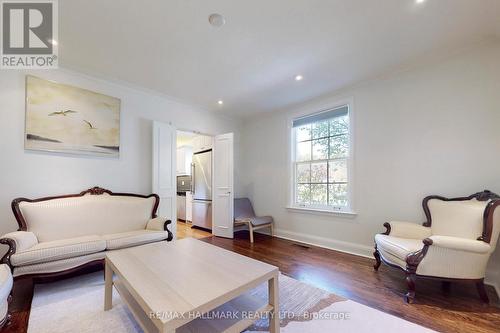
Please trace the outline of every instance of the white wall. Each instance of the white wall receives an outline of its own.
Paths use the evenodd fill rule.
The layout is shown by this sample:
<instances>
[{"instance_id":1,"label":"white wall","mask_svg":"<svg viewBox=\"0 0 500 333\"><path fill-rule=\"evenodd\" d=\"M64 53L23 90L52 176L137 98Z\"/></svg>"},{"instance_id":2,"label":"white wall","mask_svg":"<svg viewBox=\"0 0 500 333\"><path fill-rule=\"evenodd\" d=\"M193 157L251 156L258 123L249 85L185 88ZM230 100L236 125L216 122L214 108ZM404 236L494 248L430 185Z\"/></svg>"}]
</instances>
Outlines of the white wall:
<instances>
[{"instance_id":1,"label":"white wall","mask_svg":"<svg viewBox=\"0 0 500 333\"><path fill-rule=\"evenodd\" d=\"M96 185L116 191L143 193L151 193L151 164L152 120L170 121L179 128L194 130L210 134L219 134L232 131L239 133L239 122L173 100L167 97L120 83L108 82L65 70L54 70L34 72L30 74L121 98L121 143L119 159L56 154L24 151L25 91L25 72L4 70L0 74L0 235L18 228L10 208L11 199L22 196L30 198L69 193L76 193ZM235 183L238 191L238 182Z\"/></svg>"},{"instance_id":2,"label":"white wall","mask_svg":"<svg viewBox=\"0 0 500 333\"><path fill-rule=\"evenodd\" d=\"M350 89L311 101L293 109L271 114L262 114L245 121L242 134L243 168L242 190L253 200L257 214L272 214L277 222L277 235L369 256L373 251L373 238L376 233L384 231L382 224L390 219L420 222L425 221L420 202L424 196L431 194L450 196L468 195L484 189L500 192L500 45L485 45L443 61L362 84ZM314 112L336 105L337 101L351 98L354 102L355 153L354 170L354 203L357 216L353 218L292 212L286 209L288 194L287 176L288 163L287 120L293 114L306 111ZM489 270L488 279L492 282L500 277L500 246Z\"/></svg>"}]
</instances>

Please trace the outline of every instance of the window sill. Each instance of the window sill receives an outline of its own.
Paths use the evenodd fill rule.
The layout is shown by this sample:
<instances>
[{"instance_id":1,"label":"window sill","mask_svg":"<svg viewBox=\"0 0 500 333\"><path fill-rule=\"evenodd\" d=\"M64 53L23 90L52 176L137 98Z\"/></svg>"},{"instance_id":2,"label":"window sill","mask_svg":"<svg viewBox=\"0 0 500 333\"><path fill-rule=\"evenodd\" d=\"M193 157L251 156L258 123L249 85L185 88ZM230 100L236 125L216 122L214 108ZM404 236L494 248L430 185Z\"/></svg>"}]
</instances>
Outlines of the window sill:
<instances>
[{"instance_id":1,"label":"window sill","mask_svg":"<svg viewBox=\"0 0 500 333\"><path fill-rule=\"evenodd\" d=\"M357 216L357 213L352 211L337 211L321 209L314 208L300 207L291 206L287 206L286 209L294 212L321 215L330 215L348 218L353 218Z\"/></svg>"}]
</instances>

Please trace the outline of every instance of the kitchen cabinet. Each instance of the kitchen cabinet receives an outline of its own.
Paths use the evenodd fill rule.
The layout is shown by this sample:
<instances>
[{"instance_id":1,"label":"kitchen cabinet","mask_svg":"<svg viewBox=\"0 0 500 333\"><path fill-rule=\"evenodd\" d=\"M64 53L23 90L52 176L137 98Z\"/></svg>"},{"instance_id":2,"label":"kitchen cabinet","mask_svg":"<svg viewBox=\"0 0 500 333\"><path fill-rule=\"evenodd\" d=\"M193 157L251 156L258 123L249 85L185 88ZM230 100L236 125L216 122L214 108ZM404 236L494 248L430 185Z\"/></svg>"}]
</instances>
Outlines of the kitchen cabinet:
<instances>
[{"instance_id":1,"label":"kitchen cabinet","mask_svg":"<svg viewBox=\"0 0 500 333\"><path fill-rule=\"evenodd\" d=\"M177 175L190 175L191 173L191 167L193 151L193 147L187 146L183 146L178 148L177 149L177 168L176 166Z\"/></svg>"},{"instance_id":2,"label":"kitchen cabinet","mask_svg":"<svg viewBox=\"0 0 500 333\"><path fill-rule=\"evenodd\" d=\"M177 219L183 221L187 220L186 219L186 196L183 196L177 195Z\"/></svg>"},{"instance_id":3,"label":"kitchen cabinet","mask_svg":"<svg viewBox=\"0 0 500 333\"><path fill-rule=\"evenodd\" d=\"M192 206L193 196L191 192L186 192L186 205L185 203L186 211L186 221L192 221Z\"/></svg>"},{"instance_id":4,"label":"kitchen cabinet","mask_svg":"<svg viewBox=\"0 0 500 333\"><path fill-rule=\"evenodd\" d=\"M205 136L201 135L200 136L196 136L193 140L193 146L194 152L198 152L207 150L212 149L213 145L213 138L209 136Z\"/></svg>"}]
</instances>

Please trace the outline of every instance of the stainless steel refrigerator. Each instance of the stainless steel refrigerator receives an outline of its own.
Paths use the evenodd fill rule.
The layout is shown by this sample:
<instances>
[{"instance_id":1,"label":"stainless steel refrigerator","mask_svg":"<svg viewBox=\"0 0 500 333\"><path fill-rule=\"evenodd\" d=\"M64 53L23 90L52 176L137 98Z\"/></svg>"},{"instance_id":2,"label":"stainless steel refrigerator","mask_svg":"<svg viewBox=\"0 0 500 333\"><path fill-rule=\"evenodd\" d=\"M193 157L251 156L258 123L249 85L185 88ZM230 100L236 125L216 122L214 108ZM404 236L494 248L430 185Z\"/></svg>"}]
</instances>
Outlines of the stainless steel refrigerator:
<instances>
[{"instance_id":1,"label":"stainless steel refrigerator","mask_svg":"<svg viewBox=\"0 0 500 333\"><path fill-rule=\"evenodd\" d=\"M212 229L212 150L207 151L199 152L193 154L192 173L192 190L193 198L192 225L207 229Z\"/></svg>"}]
</instances>

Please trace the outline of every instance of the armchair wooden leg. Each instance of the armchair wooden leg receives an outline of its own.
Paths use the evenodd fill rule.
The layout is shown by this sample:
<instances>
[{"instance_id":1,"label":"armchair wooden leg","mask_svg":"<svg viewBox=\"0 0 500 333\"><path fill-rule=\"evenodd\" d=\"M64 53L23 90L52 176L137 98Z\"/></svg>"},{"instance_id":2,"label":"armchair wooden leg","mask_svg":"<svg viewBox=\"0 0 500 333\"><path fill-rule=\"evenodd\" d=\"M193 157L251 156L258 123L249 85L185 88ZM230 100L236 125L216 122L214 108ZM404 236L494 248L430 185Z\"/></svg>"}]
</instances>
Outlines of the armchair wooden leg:
<instances>
[{"instance_id":1,"label":"armchair wooden leg","mask_svg":"<svg viewBox=\"0 0 500 333\"><path fill-rule=\"evenodd\" d=\"M415 283L416 275L413 273L407 273L406 278L407 285L408 289L406 294L405 295L405 301L408 303L413 303L413 301L415 297Z\"/></svg>"},{"instance_id":2,"label":"armchair wooden leg","mask_svg":"<svg viewBox=\"0 0 500 333\"><path fill-rule=\"evenodd\" d=\"M381 262L380 255L378 251L377 246L375 246L375 250L373 254L375 258L376 262L374 266L373 266L376 272L377 270L378 272L379 266L380 268Z\"/></svg>"},{"instance_id":3,"label":"armchair wooden leg","mask_svg":"<svg viewBox=\"0 0 500 333\"><path fill-rule=\"evenodd\" d=\"M254 239L253 228L251 224L252 223L249 223L249 227L250 241L252 243L254 243Z\"/></svg>"},{"instance_id":4,"label":"armchair wooden leg","mask_svg":"<svg viewBox=\"0 0 500 333\"><path fill-rule=\"evenodd\" d=\"M480 298L484 303L489 304L489 298L487 294L483 280L480 280L482 281L476 283L476 287L479 294Z\"/></svg>"}]
</instances>

